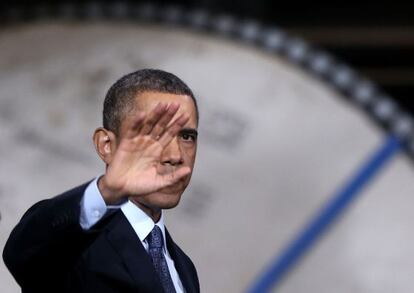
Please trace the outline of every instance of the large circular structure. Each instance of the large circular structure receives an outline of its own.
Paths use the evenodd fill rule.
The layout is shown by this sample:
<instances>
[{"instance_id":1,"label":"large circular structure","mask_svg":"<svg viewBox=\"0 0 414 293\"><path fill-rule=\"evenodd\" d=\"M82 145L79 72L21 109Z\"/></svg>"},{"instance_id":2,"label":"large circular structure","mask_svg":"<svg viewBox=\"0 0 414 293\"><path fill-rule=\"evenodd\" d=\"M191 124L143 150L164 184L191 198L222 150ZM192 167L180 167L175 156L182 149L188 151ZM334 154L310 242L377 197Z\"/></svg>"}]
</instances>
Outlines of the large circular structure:
<instances>
[{"instance_id":1,"label":"large circular structure","mask_svg":"<svg viewBox=\"0 0 414 293\"><path fill-rule=\"evenodd\" d=\"M1 54L0 63L0 131L3 138L0 146L3 156L0 180L0 245L2 249L13 226L32 203L86 181L103 172L103 166L94 153L91 138L94 128L100 126L102 103L106 90L120 76L137 68L152 67L173 72L187 82L198 98L200 110L199 151L193 180L179 207L167 213L167 225L177 240L193 258L198 269L203 292L239 292L245 290L274 255L283 248L315 211L357 168L390 132L399 137L409 149L412 129L411 119L371 83L331 57L276 29L269 29L252 22L239 22L233 18L211 16L201 11L186 12L176 8L161 8L120 4L106 8L96 4L81 8L70 5L55 7L52 15L48 7L38 8L32 16L21 10L9 10L9 25L0 31ZM279 292L408 292L414 289L411 280L414 264L413 252L414 236L409 226L414 217L410 210L414 188L412 166L407 154L401 153L365 192L363 196L281 286ZM4 292L19 292L5 266L0 264L0 278ZM21 18L46 20L26 23L15 22ZM136 24L131 19L147 20ZM228 38L236 36L240 43Z\"/></svg>"}]
</instances>

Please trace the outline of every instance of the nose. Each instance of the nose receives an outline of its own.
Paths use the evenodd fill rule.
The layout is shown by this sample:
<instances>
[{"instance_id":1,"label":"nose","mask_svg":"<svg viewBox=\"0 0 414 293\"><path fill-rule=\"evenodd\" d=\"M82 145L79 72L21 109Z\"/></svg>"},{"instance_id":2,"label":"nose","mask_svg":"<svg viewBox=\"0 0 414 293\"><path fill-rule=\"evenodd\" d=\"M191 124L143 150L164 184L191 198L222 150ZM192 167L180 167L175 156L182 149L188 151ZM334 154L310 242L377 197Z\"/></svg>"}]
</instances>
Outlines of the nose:
<instances>
[{"instance_id":1,"label":"nose","mask_svg":"<svg viewBox=\"0 0 414 293\"><path fill-rule=\"evenodd\" d=\"M176 136L167 146L163 151L161 157L161 163L165 165L169 165L173 166L180 165L183 163L183 158L180 146L179 147L178 139Z\"/></svg>"}]
</instances>

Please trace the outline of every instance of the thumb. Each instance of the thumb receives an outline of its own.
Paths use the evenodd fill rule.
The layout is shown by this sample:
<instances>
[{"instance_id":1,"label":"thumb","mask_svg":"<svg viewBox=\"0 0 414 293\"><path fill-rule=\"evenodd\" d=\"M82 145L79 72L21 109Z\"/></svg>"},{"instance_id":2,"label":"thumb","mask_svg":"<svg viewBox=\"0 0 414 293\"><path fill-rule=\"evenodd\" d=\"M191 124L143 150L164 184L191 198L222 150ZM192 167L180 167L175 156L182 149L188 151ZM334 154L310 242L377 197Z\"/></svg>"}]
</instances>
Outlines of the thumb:
<instances>
[{"instance_id":1,"label":"thumb","mask_svg":"<svg viewBox=\"0 0 414 293\"><path fill-rule=\"evenodd\" d=\"M190 174L191 172L191 168L189 167L182 167L168 174L162 175L163 179L166 183L167 185L171 185L175 183L184 177Z\"/></svg>"}]
</instances>

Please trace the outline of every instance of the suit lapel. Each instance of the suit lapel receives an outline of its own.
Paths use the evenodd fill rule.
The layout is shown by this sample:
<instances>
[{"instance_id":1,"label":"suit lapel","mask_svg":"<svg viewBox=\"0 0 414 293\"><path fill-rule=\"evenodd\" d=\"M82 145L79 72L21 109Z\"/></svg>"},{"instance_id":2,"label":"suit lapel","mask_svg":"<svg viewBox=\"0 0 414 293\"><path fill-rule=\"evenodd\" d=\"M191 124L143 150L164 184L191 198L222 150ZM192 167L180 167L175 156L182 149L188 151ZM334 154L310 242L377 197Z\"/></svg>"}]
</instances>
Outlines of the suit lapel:
<instances>
[{"instance_id":1,"label":"suit lapel","mask_svg":"<svg viewBox=\"0 0 414 293\"><path fill-rule=\"evenodd\" d=\"M149 256L143 246L140 240L121 211L116 213L111 224L107 226L107 238L115 250L118 252L135 282L138 292L163 292L163 290Z\"/></svg>"},{"instance_id":2,"label":"suit lapel","mask_svg":"<svg viewBox=\"0 0 414 293\"><path fill-rule=\"evenodd\" d=\"M194 279L189 270L189 265L186 260L186 257L179 247L174 243L169 233L166 228L166 238L168 250L171 256L174 261L175 267L179 275L181 281L185 289L186 293L191 293L198 292L194 284Z\"/></svg>"}]
</instances>

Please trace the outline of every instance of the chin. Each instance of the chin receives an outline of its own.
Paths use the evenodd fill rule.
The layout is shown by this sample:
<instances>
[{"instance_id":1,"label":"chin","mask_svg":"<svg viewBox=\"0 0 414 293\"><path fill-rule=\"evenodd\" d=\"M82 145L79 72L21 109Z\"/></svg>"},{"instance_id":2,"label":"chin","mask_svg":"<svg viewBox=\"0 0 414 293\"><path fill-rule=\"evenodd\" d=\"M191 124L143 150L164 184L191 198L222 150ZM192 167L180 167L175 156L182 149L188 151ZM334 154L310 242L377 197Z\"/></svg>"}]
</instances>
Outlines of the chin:
<instances>
[{"instance_id":1,"label":"chin","mask_svg":"<svg viewBox=\"0 0 414 293\"><path fill-rule=\"evenodd\" d=\"M149 194L140 198L139 202L140 202L146 206L151 208L160 209L171 209L175 207L179 204L181 197L182 192L177 192L157 191L159 192Z\"/></svg>"}]
</instances>

